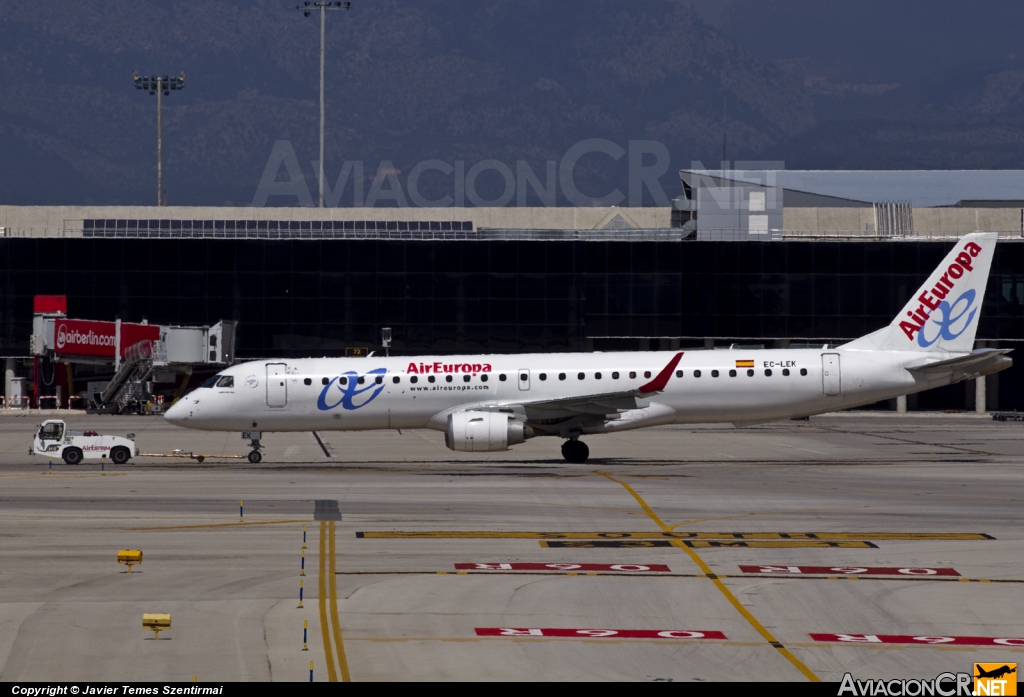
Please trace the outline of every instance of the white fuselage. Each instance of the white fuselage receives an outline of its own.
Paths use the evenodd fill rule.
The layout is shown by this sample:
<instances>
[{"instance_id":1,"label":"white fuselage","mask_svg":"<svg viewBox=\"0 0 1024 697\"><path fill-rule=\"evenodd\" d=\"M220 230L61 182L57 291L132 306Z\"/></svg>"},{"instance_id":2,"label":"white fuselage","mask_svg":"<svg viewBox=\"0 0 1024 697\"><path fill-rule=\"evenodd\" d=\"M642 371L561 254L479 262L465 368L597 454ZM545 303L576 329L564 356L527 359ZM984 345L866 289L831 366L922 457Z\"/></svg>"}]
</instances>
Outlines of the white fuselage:
<instances>
[{"instance_id":1,"label":"white fuselage","mask_svg":"<svg viewBox=\"0 0 1024 697\"><path fill-rule=\"evenodd\" d=\"M580 419L569 412L530 413L530 403L638 390L666 367L678 352L640 352L296 359L254 361L229 368L218 375L234 378L232 387L205 387L194 390L170 409L166 418L177 425L205 430L242 431L289 431L411 429L427 428L445 430L448 413L476 409L503 409L520 414L537 428L537 435L567 435L564 426L575 418L580 433L610 432L670 423L759 422L803 416L852 407L949 384L949 374L928 377L906 371L904 366L922 360L921 352L830 349L686 350L663 390L646 395L631 409L608 408L608 415Z\"/></svg>"}]
</instances>

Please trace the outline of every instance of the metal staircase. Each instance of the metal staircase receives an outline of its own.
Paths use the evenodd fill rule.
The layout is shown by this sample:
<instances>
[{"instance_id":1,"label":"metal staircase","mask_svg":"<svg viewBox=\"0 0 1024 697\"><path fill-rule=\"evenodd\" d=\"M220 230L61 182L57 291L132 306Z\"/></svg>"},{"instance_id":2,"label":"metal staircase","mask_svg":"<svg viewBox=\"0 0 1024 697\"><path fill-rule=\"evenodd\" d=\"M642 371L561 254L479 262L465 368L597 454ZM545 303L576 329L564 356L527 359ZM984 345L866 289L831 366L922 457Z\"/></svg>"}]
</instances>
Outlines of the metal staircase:
<instances>
[{"instance_id":1,"label":"metal staircase","mask_svg":"<svg viewBox=\"0 0 1024 697\"><path fill-rule=\"evenodd\" d=\"M153 360L154 354L153 341L144 340L126 349L119 369L101 396L101 409L120 412L123 407L132 402L145 402L149 397L145 386L154 369Z\"/></svg>"}]
</instances>

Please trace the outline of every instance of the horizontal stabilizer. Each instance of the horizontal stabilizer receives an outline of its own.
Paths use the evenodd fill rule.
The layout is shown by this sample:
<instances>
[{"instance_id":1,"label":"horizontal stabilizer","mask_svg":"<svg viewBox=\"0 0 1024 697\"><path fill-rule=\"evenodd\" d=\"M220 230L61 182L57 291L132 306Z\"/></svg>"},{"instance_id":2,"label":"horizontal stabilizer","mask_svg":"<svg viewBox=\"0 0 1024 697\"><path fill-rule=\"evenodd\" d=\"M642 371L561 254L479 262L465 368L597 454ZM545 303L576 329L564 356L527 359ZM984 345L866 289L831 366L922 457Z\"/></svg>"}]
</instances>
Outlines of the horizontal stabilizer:
<instances>
[{"instance_id":1,"label":"horizontal stabilizer","mask_svg":"<svg viewBox=\"0 0 1024 697\"><path fill-rule=\"evenodd\" d=\"M998 349L986 348L976 350L965 356L913 366L907 366L907 370L914 373L934 375L947 373L960 374L968 378L994 373L1009 367L1013 362L1006 354L1010 353L1013 349Z\"/></svg>"}]
</instances>

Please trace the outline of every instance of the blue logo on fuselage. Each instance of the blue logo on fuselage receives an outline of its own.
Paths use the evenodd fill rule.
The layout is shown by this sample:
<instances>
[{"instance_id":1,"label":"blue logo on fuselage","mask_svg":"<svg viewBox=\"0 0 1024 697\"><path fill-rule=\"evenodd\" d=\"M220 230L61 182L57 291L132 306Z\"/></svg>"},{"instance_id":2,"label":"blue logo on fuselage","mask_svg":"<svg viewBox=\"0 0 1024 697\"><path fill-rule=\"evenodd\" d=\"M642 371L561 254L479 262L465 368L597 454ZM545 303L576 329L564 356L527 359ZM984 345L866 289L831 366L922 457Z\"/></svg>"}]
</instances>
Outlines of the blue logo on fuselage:
<instances>
[{"instance_id":1,"label":"blue logo on fuselage","mask_svg":"<svg viewBox=\"0 0 1024 697\"><path fill-rule=\"evenodd\" d=\"M952 303L941 301L929 319L939 327L938 333L930 340L926 338L926 329L929 323L925 324L918 333L918 343L923 348L928 348L941 339L950 341L955 339L964 333L973 320L977 312L977 308L972 309L976 296L976 290L968 289ZM958 331L953 331L953 325L959 322L966 314L966 319Z\"/></svg>"},{"instance_id":2,"label":"blue logo on fuselage","mask_svg":"<svg viewBox=\"0 0 1024 697\"><path fill-rule=\"evenodd\" d=\"M383 379L378 385L377 378L382 377L387 373L387 368L380 368L369 371L362 376L354 371L349 371L332 379L323 389L317 401L318 410L325 411L341 406L347 410L354 410L364 407L375 399L384 389Z\"/></svg>"}]
</instances>

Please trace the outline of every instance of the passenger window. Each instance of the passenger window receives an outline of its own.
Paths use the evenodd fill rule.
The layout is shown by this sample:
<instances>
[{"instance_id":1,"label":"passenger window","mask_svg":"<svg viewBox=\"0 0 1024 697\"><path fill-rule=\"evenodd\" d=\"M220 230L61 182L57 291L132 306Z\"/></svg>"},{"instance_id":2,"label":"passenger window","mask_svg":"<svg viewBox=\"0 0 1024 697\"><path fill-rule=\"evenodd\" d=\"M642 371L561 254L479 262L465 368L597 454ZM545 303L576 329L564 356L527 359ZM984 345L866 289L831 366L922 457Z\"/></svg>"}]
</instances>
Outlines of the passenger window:
<instances>
[{"instance_id":1,"label":"passenger window","mask_svg":"<svg viewBox=\"0 0 1024 697\"><path fill-rule=\"evenodd\" d=\"M747 372L748 377L753 377L754 375L754 370L752 369L748 369Z\"/></svg>"},{"instance_id":2,"label":"passenger window","mask_svg":"<svg viewBox=\"0 0 1024 697\"><path fill-rule=\"evenodd\" d=\"M696 378L700 378L701 376L701 371L699 370L694 370L693 375Z\"/></svg>"},{"instance_id":3,"label":"passenger window","mask_svg":"<svg viewBox=\"0 0 1024 697\"><path fill-rule=\"evenodd\" d=\"M499 381L506 381L506 379L507 379L505 374L499 374Z\"/></svg>"},{"instance_id":4,"label":"passenger window","mask_svg":"<svg viewBox=\"0 0 1024 697\"><path fill-rule=\"evenodd\" d=\"M635 379L637 375L635 371L631 371L630 373L629 371L629 378L631 379Z\"/></svg>"},{"instance_id":5,"label":"passenger window","mask_svg":"<svg viewBox=\"0 0 1024 697\"><path fill-rule=\"evenodd\" d=\"M801 369L800 370L800 375L802 376L806 376L808 373L807 369L803 368Z\"/></svg>"},{"instance_id":6,"label":"passenger window","mask_svg":"<svg viewBox=\"0 0 1024 697\"><path fill-rule=\"evenodd\" d=\"M595 379L602 379L602 375L600 372L596 372L595 375Z\"/></svg>"},{"instance_id":7,"label":"passenger window","mask_svg":"<svg viewBox=\"0 0 1024 697\"><path fill-rule=\"evenodd\" d=\"M578 373L578 379L580 380L584 380L585 376L586 375L582 372Z\"/></svg>"},{"instance_id":8,"label":"passenger window","mask_svg":"<svg viewBox=\"0 0 1024 697\"><path fill-rule=\"evenodd\" d=\"M410 381L412 384L416 384L418 381L418 376L412 375L414 376L410 376Z\"/></svg>"},{"instance_id":9,"label":"passenger window","mask_svg":"<svg viewBox=\"0 0 1024 697\"><path fill-rule=\"evenodd\" d=\"M677 370L676 373L676 377L678 378L682 378L683 376L683 371L681 370Z\"/></svg>"},{"instance_id":10,"label":"passenger window","mask_svg":"<svg viewBox=\"0 0 1024 697\"><path fill-rule=\"evenodd\" d=\"M453 378L453 376L449 374L450 375L446 375L445 378L446 382L452 382Z\"/></svg>"},{"instance_id":11,"label":"passenger window","mask_svg":"<svg viewBox=\"0 0 1024 697\"><path fill-rule=\"evenodd\" d=\"M782 373L784 377L785 376L789 376L790 374L790 373L789 369L783 369Z\"/></svg>"},{"instance_id":12,"label":"passenger window","mask_svg":"<svg viewBox=\"0 0 1024 697\"><path fill-rule=\"evenodd\" d=\"M217 387L228 388L234 388L234 383L233 376L223 376L217 383Z\"/></svg>"},{"instance_id":13,"label":"passenger window","mask_svg":"<svg viewBox=\"0 0 1024 697\"><path fill-rule=\"evenodd\" d=\"M340 377L339 380L339 384L345 387L348 383L348 378L346 377Z\"/></svg>"},{"instance_id":14,"label":"passenger window","mask_svg":"<svg viewBox=\"0 0 1024 697\"><path fill-rule=\"evenodd\" d=\"M328 385L330 382L329 378L325 377L323 378L322 379L322 385Z\"/></svg>"},{"instance_id":15,"label":"passenger window","mask_svg":"<svg viewBox=\"0 0 1024 697\"><path fill-rule=\"evenodd\" d=\"M613 372L612 375L612 379L618 380L620 376L619 373L619 372Z\"/></svg>"},{"instance_id":16,"label":"passenger window","mask_svg":"<svg viewBox=\"0 0 1024 697\"><path fill-rule=\"evenodd\" d=\"M467 374L463 376L464 383L465 382L470 382L471 376Z\"/></svg>"},{"instance_id":17,"label":"passenger window","mask_svg":"<svg viewBox=\"0 0 1024 697\"><path fill-rule=\"evenodd\" d=\"M481 382L487 382L488 380L488 375L486 374L482 374L480 377Z\"/></svg>"},{"instance_id":18,"label":"passenger window","mask_svg":"<svg viewBox=\"0 0 1024 697\"><path fill-rule=\"evenodd\" d=\"M651 371L645 371L644 373L644 377L647 378L651 378L652 374Z\"/></svg>"},{"instance_id":19,"label":"passenger window","mask_svg":"<svg viewBox=\"0 0 1024 697\"><path fill-rule=\"evenodd\" d=\"M357 383L361 385L364 384L365 384L365 376L359 376L357 379Z\"/></svg>"},{"instance_id":20,"label":"passenger window","mask_svg":"<svg viewBox=\"0 0 1024 697\"><path fill-rule=\"evenodd\" d=\"M719 371L717 370L712 370L712 372L711 374L713 378L715 378L719 377Z\"/></svg>"},{"instance_id":21,"label":"passenger window","mask_svg":"<svg viewBox=\"0 0 1024 697\"><path fill-rule=\"evenodd\" d=\"M547 377L546 373L541 373L539 374L539 378L541 381L545 381L547 378Z\"/></svg>"},{"instance_id":22,"label":"passenger window","mask_svg":"<svg viewBox=\"0 0 1024 697\"><path fill-rule=\"evenodd\" d=\"M428 375L428 382L433 383L434 383L436 379L434 375L430 375L429 377Z\"/></svg>"},{"instance_id":23,"label":"passenger window","mask_svg":"<svg viewBox=\"0 0 1024 697\"><path fill-rule=\"evenodd\" d=\"M765 376L767 377L771 377L772 375L772 370L770 369L766 369L764 372Z\"/></svg>"},{"instance_id":24,"label":"passenger window","mask_svg":"<svg viewBox=\"0 0 1024 697\"><path fill-rule=\"evenodd\" d=\"M735 377L738 375L737 374L736 370L732 369L730 369L729 372L729 376L731 377Z\"/></svg>"},{"instance_id":25,"label":"passenger window","mask_svg":"<svg viewBox=\"0 0 1024 697\"><path fill-rule=\"evenodd\" d=\"M304 384L308 386L312 384L312 380L309 378L305 378L303 382L304 382Z\"/></svg>"},{"instance_id":26,"label":"passenger window","mask_svg":"<svg viewBox=\"0 0 1024 697\"><path fill-rule=\"evenodd\" d=\"M400 377L396 376L394 376L393 379L393 383L395 384L399 384L400 382Z\"/></svg>"},{"instance_id":27,"label":"passenger window","mask_svg":"<svg viewBox=\"0 0 1024 697\"><path fill-rule=\"evenodd\" d=\"M381 376L377 376L375 379L375 383L379 385L383 383L383 377Z\"/></svg>"},{"instance_id":28,"label":"passenger window","mask_svg":"<svg viewBox=\"0 0 1024 697\"><path fill-rule=\"evenodd\" d=\"M566 378L566 374L564 373L560 373L558 377L559 380L565 380Z\"/></svg>"}]
</instances>

